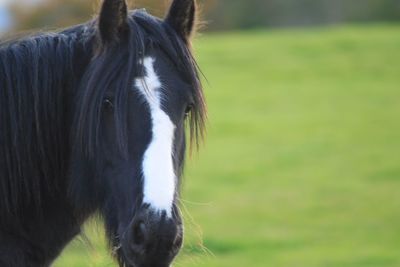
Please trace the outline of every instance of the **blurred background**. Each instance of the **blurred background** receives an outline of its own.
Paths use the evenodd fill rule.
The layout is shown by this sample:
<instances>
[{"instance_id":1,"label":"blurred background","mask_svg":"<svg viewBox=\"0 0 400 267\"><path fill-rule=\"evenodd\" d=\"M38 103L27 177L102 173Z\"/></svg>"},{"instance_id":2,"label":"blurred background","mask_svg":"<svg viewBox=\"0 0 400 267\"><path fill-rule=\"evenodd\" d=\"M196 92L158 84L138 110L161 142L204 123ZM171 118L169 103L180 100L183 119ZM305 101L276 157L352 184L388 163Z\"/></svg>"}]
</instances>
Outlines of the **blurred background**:
<instances>
[{"instance_id":1,"label":"blurred background","mask_svg":"<svg viewBox=\"0 0 400 267\"><path fill-rule=\"evenodd\" d=\"M196 56L208 81L204 83L209 107L208 134L204 146L187 163L182 202L186 220L186 236L185 247L175 266L238 267L371 267L400 267L400 0L205 0L199 2L202 7L202 18L206 25L195 41ZM97 11L99 5L96 1L68 0L0 0L0 32L29 31L33 29L53 29L89 20ZM106 249L100 221L93 220L87 224L85 234L74 241L53 266L60 267L115 266ZM137 0L133 6L146 9L151 13L162 16L171 1L155 0Z\"/></svg>"},{"instance_id":2,"label":"blurred background","mask_svg":"<svg viewBox=\"0 0 400 267\"><path fill-rule=\"evenodd\" d=\"M360 23L381 21L390 22L400 21L400 0L245 0L198 0L203 12L202 17L207 23L206 31L245 29L266 27L270 28L281 27L298 27L336 24L341 23ZM62 27L75 23L83 22L89 19L96 10L100 0L85 1L73 0L0 0L0 27L1 31L12 30L23 30L35 28ZM167 0L130 0L132 7L144 6L154 15L162 16L171 1Z\"/></svg>"}]
</instances>

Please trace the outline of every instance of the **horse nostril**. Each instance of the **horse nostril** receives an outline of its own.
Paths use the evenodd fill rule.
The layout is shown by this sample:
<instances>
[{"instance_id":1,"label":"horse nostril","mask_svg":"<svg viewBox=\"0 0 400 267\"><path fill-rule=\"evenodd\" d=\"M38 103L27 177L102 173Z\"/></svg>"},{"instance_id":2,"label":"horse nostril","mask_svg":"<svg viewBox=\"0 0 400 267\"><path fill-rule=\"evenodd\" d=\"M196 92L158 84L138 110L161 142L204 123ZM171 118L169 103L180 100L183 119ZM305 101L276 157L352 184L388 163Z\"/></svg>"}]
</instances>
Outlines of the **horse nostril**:
<instances>
[{"instance_id":1,"label":"horse nostril","mask_svg":"<svg viewBox=\"0 0 400 267\"><path fill-rule=\"evenodd\" d=\"M147 237L146 238L147 231L146 226L144 222L139 222L135 224L133 228L133 240L134 244L139 245L144 245L145 242Z\"/></svg>"}]
</instances>

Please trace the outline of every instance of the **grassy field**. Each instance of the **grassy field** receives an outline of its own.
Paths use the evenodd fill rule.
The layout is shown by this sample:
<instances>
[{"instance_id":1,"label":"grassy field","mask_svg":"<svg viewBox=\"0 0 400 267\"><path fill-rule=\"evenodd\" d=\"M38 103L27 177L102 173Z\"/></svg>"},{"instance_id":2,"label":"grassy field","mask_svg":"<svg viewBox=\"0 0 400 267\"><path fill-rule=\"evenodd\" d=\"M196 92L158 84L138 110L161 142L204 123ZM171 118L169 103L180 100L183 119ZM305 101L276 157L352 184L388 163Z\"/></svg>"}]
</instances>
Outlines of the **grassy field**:
<instances>
[{"instance_id":1,"label":"grassy field","mask_svg":"<svg viewBox=\"0 0 400 267\"><path fill-rule=\"evenodd\" d=\"M189 162L185 180L183 201L186 208L186 245L175 267L192 267L373 267L400 266L400 25L372 25L304 30L256 31L249 32L205 35L198 39L196 48L200 64L209 81L206 90L209 106L209 124L206 145ZM96 231L93 223L87 227L87 234L91 241L91 246L81 238L73 242L54 266L59 267L115 266L105 251L101 226Z\"/></svg>"}]
</instances>

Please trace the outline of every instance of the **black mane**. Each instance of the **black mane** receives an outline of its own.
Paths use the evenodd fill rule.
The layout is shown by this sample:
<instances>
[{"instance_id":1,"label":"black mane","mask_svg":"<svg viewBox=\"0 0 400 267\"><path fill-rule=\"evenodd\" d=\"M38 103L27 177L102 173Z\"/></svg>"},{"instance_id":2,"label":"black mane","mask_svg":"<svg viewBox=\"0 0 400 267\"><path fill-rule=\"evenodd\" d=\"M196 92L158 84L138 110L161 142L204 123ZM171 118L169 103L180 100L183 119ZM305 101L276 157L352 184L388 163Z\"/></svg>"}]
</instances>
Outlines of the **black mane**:
<instances>
[{"instance_id":1,"label":"black mane","mask_svg":"<svg viewBox=\"0 0 400 267\"><path fill-rule=\"evenodd\" d=\"M193 86L195 101L195 105L191 115L191 131L194 136L201 135L205 114L204 102L197 67L190 50L183 40L165 23L141 11L134 11L129 17L126 39L107 48L95 45L98 38L96 27L97 20L56 33L45 33L7 42L0 45L0 203L0 217L16 215L25 211L19 209L27 203L34 208L40 207L43 195L52 195L68 188L67 176L70 163L69 158L72 152L72 147L87 157L91 157L96 154L102 103L108 91L112 89L115 93L114 103L120 150L124 152L125 135L126 95L132 84L131 78L140 75L143 71L138 63L150 47L161 48Z\"/></svg>"},{"instance_id":2,"label":"black mane","mask_svg":"<svg viewBox=\"0 0 400 267\"><path fill-rule=\"evenodd\" d=\"M6 213L12 214L22 212L17 208L23 203L33 203L33 206L38 206L44 189L49 193L55 183L54 179L65 176L67 165L68 150L69 142L67 121L70 120L67 108L72 94L71 88L75 87L79 79L79 75L74 62L80 50L85 49L80 41L81 29L75 29L75 31L68 34L60 33L55 34L47 33L42 34L4 43L0 47L0 123L2 131L0 131L0 189L0 217Z\"/></svg>"}]
</instances>

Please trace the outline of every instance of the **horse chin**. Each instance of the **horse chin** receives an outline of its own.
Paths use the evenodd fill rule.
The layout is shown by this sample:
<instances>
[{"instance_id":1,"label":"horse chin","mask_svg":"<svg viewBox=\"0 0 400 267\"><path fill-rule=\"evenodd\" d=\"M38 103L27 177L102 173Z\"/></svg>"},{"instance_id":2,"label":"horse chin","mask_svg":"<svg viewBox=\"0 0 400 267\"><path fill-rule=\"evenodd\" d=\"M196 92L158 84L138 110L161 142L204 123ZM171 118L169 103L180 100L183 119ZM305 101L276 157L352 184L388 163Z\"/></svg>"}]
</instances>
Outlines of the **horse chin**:
<instances>
[{"instance_id":1,"label":"horse chin","mask_svg":"<svg viewBox=\"0 0 400 267\"><path fill-rule=\"evenodd\" d=\"M122 248L121 248L120 252L119 250L118 263L119 267L151 267L155 266L162 267L170 267L172 263L165 261L167 262L158 262L156 263L144 262L139 258L141 257L137 257L131 253Z\"/></svg>"},{"instance_id":2,"label":"horse chin","mask_svg":"<svg viewBox=\"0 0 400 267\"><path fill-rule=\"evenodd\" d=\"M125 256L125 253L121 250L119 252L118 259L118 263L119 267L142 267L140 266L133 261L135 260L128 258L130 257Z\"/></svg>"}]
</instances>

